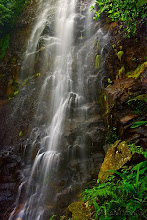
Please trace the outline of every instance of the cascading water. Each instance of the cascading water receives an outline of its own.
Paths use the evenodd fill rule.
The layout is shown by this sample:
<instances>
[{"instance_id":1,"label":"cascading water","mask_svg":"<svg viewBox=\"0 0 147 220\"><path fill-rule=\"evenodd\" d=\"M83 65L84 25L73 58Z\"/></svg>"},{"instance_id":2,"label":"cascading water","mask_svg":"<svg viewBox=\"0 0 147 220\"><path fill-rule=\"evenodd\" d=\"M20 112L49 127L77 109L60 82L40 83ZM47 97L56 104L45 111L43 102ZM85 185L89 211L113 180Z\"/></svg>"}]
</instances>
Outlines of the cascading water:
<instances>
[{"instance_id":1,"label":"cascading water","mask_svg":"<svg viewBox=\"0 0 147 220\"><path fill-rule=\"evenodd\" d=\"M50 0L51 1L40 1L40 13L29 42L22 68L22 74L21 79L22 81L31 75L38 72L41 76L41 86L34 118L33 128L30 136L26 143L27 164L25 167L23 181L19 188L18 197L16 203L16 207L9 218L9 220L20 218L31 220L44 220L53 214L55 210L60 212L61 198L66 200L66 196L77 192L87 180L91 178L93 171L97 165L97 169L103 158L100 145L104 144L101 138L96 136L104 130L99 114L97 86L101 84L99 75L103 75L103 63L94 71L95 59L98 49L100 58L104 58L105 54L103 49L107 41L107 37L98 26L94 27L91 14L89 7L93 1L60 0L56 1ZM31 169L31 161L35 151L37 152ZM71 198L67 200L67 205L73 199ZM24 187L25 192L22 199L22 193ZM99 41L100 47L95 49Z\"/></svg>"}]
</instances>

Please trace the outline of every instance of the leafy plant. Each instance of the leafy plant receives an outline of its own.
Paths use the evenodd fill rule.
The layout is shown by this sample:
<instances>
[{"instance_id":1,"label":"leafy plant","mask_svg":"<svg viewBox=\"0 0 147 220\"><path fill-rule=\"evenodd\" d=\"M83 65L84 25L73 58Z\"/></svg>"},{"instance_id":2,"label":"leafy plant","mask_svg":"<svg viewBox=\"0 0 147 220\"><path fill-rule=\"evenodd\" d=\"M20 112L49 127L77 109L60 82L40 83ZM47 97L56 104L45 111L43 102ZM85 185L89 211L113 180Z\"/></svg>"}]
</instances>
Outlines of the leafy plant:
<instances>
[{"instance_id":1,"label":"leafy plant","mask_svg":"<svg viewBox=\"0 0 147 220\"><path fill-rule=\"evenodd\" d=\"M95 12L96 17L95 15L94 19L98 20L103 12L104 13L108 16L108 17L112 19L112 21L120 21L124 23L126 27L124 30L127 34L128 37L131 37L131 35L135 35L135 33L137 29L137 23L140 18L141 22L143 21L141 19L147 18L146 17L146 0L138 0L140 1L134 0L96 0L96 2L95 2L98 6L98 11ZM93 10L94 9L94 5L90 8Z\"/></svg>"},{"instance_id":2,"label":"leafy plant","mask_svg":"<svg viewBox=\"0 0 147 220\"><path fill-rule=\"evenodd\" d=\"M138 122L134 122L131 127L131 128L135 128L145 125L147 125L147 121L136 121Z\"/></svg>"},{"instance_id":3,"label":"leafy plant","mask_svg":"<svg viewBox=\"0 0 147 220\"><path fill-rule=\"evenodd\" d=\"M141 114L146 113L147 109L147 103L146 105L147 99L147 95L145 94L141 94L143 95L139 95L135 97L131 98L127 101L128 106L131 111L136 114Z\"/></svg>"},{"instance_id":4,"label":"leafy plant","mask_svg":"<svg viewBox=\"0 0 147 220\"><path fill-rule=\"evenodd\" d=\"M118 130L114 127L113 126L112 130L110 130L106 136L106 142L109 144L113 144L117 139L118 141L118 136L116 130Z\"/></svg>"},{"instance_id":5,"label":"leafy plant","mask_svg":"<svg viewBox=\"0 0 147 220\"><path fill-rule=\"evenodd\" d=\"M54 220L56 216L57 215L53 215L50 219L50 220Z\"/></svg>"},{"instance_id":6,"label":"leafy plant","mask_svg":"<svg viewBox=\"0 0 147 220\"><path fill-rule=\"evenodd\" d=\"M5 55L6 50L9 46L10 35L8 34L7 34L4 39L0 39L0 46L1 50L0 59L2 59Z\"/></svg>"},{"instance_id":7,"label":"leafy plant","mask_svg":"<svg viewBox=\"0 0 147 220\"><path fill-rule=\"evenodd\" d=\"M133 143L129 143L131 144L128 144L128 146L130 149L132 153L136 153L145 155L146 151L144 152L143 148L141 146L137 146Z\"/></svg>"},{"instance_id":8,"label":"leafy plant","mask_svg":"<svg viewBox=\"0 0 147 220\"><path fill-rule=\"evenodd\" d=\"M9 34L18 18L18 16L22 13L23 9L28 3L28 1L20 0L0 0L0 51L1 51L0 55L0 59L1 59L5 56L5 52L9 45ZM30 3L30 0L29 1Z\"/></svg>"},{"instance_id":9,"label":"leafy plant","mask_svg":"<svg viewBox=\"0 0 147 220\"><path fill-rule=\"evenodd\" d=\"M20 137L24 134L23 133L21 130L19 133L19 137Z\"/></svg>"},{"instance_id":10,"label":"leafy plant","mask_svg":"<svg viewBox=\"0 0 147 220\"><path fill-rule=\"evenodd\" d=\"M143 95L139 95L135 97L128 100L128 104L129 103L133 101L141 100L147 102L147 94L141 94Z\"/></svg>"},{"instance_id":11,"label":"leafy plant","mask_svg":"<svg viewBox=\"0 0 147 220\"><path fill-rule=\"evenodd\" d=\"M128 220L136 219L134 220L141 219L145 219L146 213L147 203L147 199L146 195L147 191L147 178L145 174L147 169L147 160L146 160L136 165L130 170L126 169L121 172L113 171L114 175L111 175L106 182L93 187L92 189L85 189L81 196L84 202L88 201L89 207L93 213L95 219L130 219ZM147 158L146 154L143 155Z\"/></svg>"}]
</instances>

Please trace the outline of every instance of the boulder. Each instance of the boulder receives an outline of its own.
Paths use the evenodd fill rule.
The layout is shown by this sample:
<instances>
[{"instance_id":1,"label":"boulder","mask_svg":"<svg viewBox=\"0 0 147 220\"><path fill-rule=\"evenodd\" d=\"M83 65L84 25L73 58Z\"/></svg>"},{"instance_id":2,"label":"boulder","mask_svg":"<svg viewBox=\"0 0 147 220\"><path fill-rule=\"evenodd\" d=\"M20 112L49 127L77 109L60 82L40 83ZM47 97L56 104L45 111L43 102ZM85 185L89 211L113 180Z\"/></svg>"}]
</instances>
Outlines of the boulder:
<instances>
[{"instance_id":1,"label":"boulder","mask_svg":"<svg viewBox=\"0 0 147 220\"><path fill-rule=\"evenodd\" d=\"M108 150L105 157L104 161L102 165L99 173L98 178L100 182L105 182L105 181L113 172L108 171L110 170L115 170L115 171L120 169L126 162L130 161L130 160L132 156L131 152L126 142L125 141L121 142L120 140L117 140Z\"/></svg>"},{"instance_id":2,"label":"boulder","mask_svg":"<svg viewBox=\"0 0 147 220\"><path fill-rule=\"evenodd\" d=\"M80 201L78 202L76 202L69 205L67 211L68 215L72 216L72 220L85 220L89 219L89 213L87 208L86 207L84 202Z\"/></svg>"}]
</instances>

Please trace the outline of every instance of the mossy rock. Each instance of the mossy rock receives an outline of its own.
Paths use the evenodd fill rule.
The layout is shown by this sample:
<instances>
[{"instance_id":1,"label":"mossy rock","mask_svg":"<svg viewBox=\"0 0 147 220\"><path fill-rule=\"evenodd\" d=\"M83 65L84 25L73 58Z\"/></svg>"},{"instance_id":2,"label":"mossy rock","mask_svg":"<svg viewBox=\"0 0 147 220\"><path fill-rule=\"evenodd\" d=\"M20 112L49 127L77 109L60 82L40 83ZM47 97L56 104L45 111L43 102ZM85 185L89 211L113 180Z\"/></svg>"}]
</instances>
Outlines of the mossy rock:
<instances>
[{"instance_id":1,"label":"mossy rock","mask_svg":"<svg viewBox=\"0 0 147 220\"><path fill-rule=\"evenodd\" d=\"M138 79L140 76L144 71L147 67L147 61L137 67L135 70L127 73L127 77L129 78L133 78Z\"/></svg>"},{"instance_id":2,"label":"mossy rock","mask_svg":"<svg viewBox=\"0 0 147 220\"><path fill-rule=\"evenodd\" d=\"M106 154L104 161L102 165L99 173L98 178L100 182L105 182L108 177L112 174L114 173L107 170L118 170L126 163L131 160L132 155L127 143L125 141L121 142L122 141L118 140L114 143L114 145L109 148Z\"/></svg>"},{"instance_id":3,"label":"mossy rock","mask_svg":"<svg viewBox=\"0 0 147 220\"><path fill-rule=\"evenodd\" d=\"M69 205L67 211L68 209L68 212L72 213L72 218L70 219L75 220L85 220L89 219L89 213L87 208L86 207L84 202L80 201L78 202L76 202Z\"/></svg>"}]
</instances>

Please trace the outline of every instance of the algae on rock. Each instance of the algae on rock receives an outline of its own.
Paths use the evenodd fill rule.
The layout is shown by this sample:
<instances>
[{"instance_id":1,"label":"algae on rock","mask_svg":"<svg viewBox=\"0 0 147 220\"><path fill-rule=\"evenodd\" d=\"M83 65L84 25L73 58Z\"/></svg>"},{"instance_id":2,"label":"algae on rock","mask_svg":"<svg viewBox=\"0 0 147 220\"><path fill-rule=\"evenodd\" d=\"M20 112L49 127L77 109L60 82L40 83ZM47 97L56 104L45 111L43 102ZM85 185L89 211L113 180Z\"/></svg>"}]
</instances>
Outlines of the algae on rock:
<instances>
[{"instance_id":1,"label":"algae on rock","mask_svg":"<svg viewBox=\"0 0 147 220\"><path fill-rule=\"evenodd\" d=\"M81 201L73 203L68 206L68 211L72 213L72 220L85 220L89 219L89 214L91 213L89 213L87 208L86 207L84 202Z\"/></svg>"},{"instance_id":2,"label":"algae on rock","mask_svg":"<svg viewBox=\"0 0 147 220\"><path fill-rule=\"evenodd\" d=\"M114 145L109 148L106 154L104 161L102 165L99 173L98 178L100 182L105 182L105 181L113 172L108 171L110 170L114 170L114 171L118 170L127 162L131 160L132 155L127 143L125 141L121 142L122 141L118 140L114 143Z\"/></svg>"}]
</instances>

